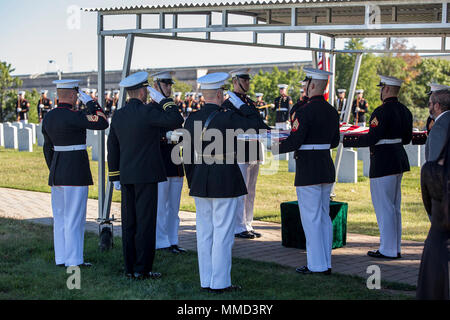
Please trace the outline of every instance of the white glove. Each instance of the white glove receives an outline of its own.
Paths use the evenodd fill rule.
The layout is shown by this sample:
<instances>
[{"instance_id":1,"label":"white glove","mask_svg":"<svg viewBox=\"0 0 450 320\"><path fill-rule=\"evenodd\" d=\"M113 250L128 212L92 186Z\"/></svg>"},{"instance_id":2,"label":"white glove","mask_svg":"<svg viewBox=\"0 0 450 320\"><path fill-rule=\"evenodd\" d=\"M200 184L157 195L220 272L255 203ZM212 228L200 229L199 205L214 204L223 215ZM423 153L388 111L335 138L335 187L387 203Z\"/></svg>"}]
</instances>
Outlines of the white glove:
<instances>
[{"instance_id":1,"label":"white glove","mask_svg":"<svg viewBox=\"0 0 450 320\"><path fill-rule=\"evenodd\" d=\"M43 109L44 107L43 103L42 105L41 103L39 106L40 109Z\"/></svg>"},{"instance_id":2,"label":"white glove","mask_svg":"<svg viewBox=\"0 0 450 320\"><path fill-rule=\"evenodd\" d=\"M18 110L16 111L21 112L22 109L20 107L16 109Z\"/></svg>"},{"instance_id":3,"label":"white glove","mask_svg":"<svg viewBox=\"0 0 450 320\"><path fill-rule=\"evenodd\" d=\"M168 143L178 143L181 136L183 136L183 133L178 131L169 131L166 133L166 137L168 141Z\"/></svg>"},{"instance_id":4,"label":"white glove","mask_svg":"<svg viewBox=\"0 0 450 320\"><path fill-rule=\"evenodd\" d=\"M87 105L88 102L93 100L90 96L83 92L84 91L79 90L78 93L79 91L79 96L80 102L81 100L83 104Z\"/></svg>"},{"instance_id":5,"label":"white glove","mask_svg":"<svg viewBox=\"0 0 450 320\"><path fill-rule=\"evenodd\" d=\"M121 186L120 181L113 181L114 187L116 190L120 190L121 188Z\"/></svg>"},{"instance_id":6,"label":"white glove","mask_svg":"<svg viewBox=\"0 0 450 320\"><path fill-rule=\"evenodd\" d=\"M187 110L187 112L192 112L192 108L188 107Z\"/></svg>"},{"instance_id":7,"label":"white glove","mask_svg":"<svg viewBox=\"0 0 450 320\"><path fill-rule=\"evenodd\" d=\"M240 109L241 106L245 105L243 101L234 93L230 91L227 91L228 96L229 94L229 99L232 104L238 109Z\"/></svg>"},{"instance_id":8,"label":"white glove","mask_svg":"<svg viewBox=\"0 0 450 320\"><path fill-rule=\"evenodd\" d=\"M164 96L158 91L152 87L147 87L148 93L149 91L150 96L155 102L160 103L160 101L164 99Z\"/></svg>"}]
</instances>

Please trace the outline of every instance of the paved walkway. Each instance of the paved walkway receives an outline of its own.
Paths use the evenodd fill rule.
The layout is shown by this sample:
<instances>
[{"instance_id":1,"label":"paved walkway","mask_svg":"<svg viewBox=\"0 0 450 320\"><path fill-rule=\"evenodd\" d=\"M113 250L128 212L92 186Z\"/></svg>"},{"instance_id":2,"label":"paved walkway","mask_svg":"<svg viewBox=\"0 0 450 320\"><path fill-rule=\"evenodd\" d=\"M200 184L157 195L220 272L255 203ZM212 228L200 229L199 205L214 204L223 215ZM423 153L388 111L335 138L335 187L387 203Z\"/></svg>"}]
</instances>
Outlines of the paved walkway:
<instances>
[{"instance_id":1,"label":"paved walkway","mask_svg":"<svg viewBox=\"0 0 450 320\"><path fill-rule=\"evenodd\" d=\"M332 262L333 272L360 276L365 278L369 276L366 272L368 265L378 265L381 270L381 276L383 280L416 285L418 276L421 255L423 250L423 243L411 241L402 241L402 259L394 260L373 259L366 255L367 251L378 248L379 238L377 237L348 233L347 238L347 246L332 251ZM305 250L286 248L281 245L281 225L274 223L254 221L254 228L264 234L261 238L253 240L236 239L233 250L233 257L245 258L254 260L272 262L291 267L306 265L306 254ZM12 218L52 225L51 196L46 193L0 188L0 217ZM180 228L180 245L190 250L196 250L195 213L189 212L180 212L181 223ZM97 216L97 200L88 199L87 230L98 233ZM120 204L113 202L111 212L119 220L115 224L115 235L121 235L120 224Z\"/></svg>"}]
</instances>

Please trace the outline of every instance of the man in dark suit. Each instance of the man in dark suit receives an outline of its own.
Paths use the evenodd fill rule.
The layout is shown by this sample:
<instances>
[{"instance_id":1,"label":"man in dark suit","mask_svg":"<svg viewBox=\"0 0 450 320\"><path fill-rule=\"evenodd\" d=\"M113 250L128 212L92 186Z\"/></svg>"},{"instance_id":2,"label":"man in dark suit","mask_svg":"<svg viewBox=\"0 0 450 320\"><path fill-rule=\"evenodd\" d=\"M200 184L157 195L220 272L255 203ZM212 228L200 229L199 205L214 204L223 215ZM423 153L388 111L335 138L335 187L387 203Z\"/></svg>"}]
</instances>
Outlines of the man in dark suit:
<instances>
[{"instance_id":1,"label":"man in dark suit","mask_svg":"<svg viewBox=\"0 0 450 320\"><path fill-rule=\"evenodd\" d=\"M114 182L115 189L122 189L122 205L121 209L122 225L122 236L125 265L125 270L127 277L138 279L159 278L162 274L152 271L155 249L155 237L157 213L158 183L166 180L167 177L160 149L160 127L177 127L183 123L183 119L172 99L166 98L159 92L153 88L149 88L152 100L160 104L162 108L152 108L145 104L147 100L148 72L138 72L122 80L120 86L126 89L130 99L124 107L116 111L113 117L107 145L108 149L109 180Z\"/></svg>"},{"instance_id":2,"label":"man in dark suit","mask_svg":"<svg viewBox=\"0 0 450 320\"><path fill-rule=\"evenodd\" d=\"M296 167L295 183L301 219L306 238L307 254L307 265L297 268L296 271L301 274L321 273L327 275L331 273L331 255L333 235L332 224L329 212L330 194L335 178L335 169L330 153L330 149L337 147L339 143L339 117L336 109L327 102L323 95L331 73L323 70L308 68L304 68L306 75L306 94L309 98L305 105L298 108L292 116L293 121L291 132L288 138L277 144L272 145L273 152L285 153L295 151Z\"/></svg>"},{"instance_id":3,"label":"man in dark suit","mask_svg":"<svg viewBox=\"0 0 450 320\"><path fill-rule=\"evenodd\" d=\"M235 213L238 199L247 193L246 186L237 162L235 148L232 152L225 146L236 145L236 136L226 134L227 129L241 129L246 130L264 125L263 121L256 110L245 104L233 93L229 93L230 101L237 110L222 108L224 85L229 76L227 73L212 73L198 79L206 102L203 108L189 116L184 127L187 131L189 139L183 135L183 159L191 197L195 198L196 208L196 218L197 244L201 287L212 292L232 291L240 288L231 284L231 268L232 248L234 240ZM211 145L217 147L211 150Z\"/></svg>"},{"instance_id":4,"label":"man in dark suit","mask_svg":"<svg viewBox=\"0 0 450 320\"><path fill-rule=\"evenodd\" d=\"M450 87L444 86L436 87L436 85L432 87L432 91L429 98L429 108L430 116L434 121L434 123L426 141L425 148L425 157L426 161L436 161L442 150L446 141L447 134L450 122Z\"/></svg>"},{"instance_id":5,"label":"man in dark suit","mask_svg":"<svg viewBox=\"0 0 450 320\"><path fill-rule=\"evenodd\" d=\"M409 109L398 101L398 94L403 81L392 77L381 76L380 85L380 94L383 104L374 110L370 119L370 128L368 134L357 136L344 136L343 141L344 147L370 147L370 187L373 204L380 232L380 245L379 250L367 252L370 257L396 259L401 257L401 182L403 173L410 170L408 158L403 145L410 143L412 138L412 128L413 118Z\"/></svg>"},{"instance_id":6,"label":"man in dark suit","mask_svg":"<svg viewBox=\"0 0 450 320\"><path fill-rule=\"evenodd\" d=\"M59 80L52 82L57 85L57 92L59 100L58 107L48 112L42 123L42 131L44 138L44 144L43 149L46 162L50 171L48 183L51 187L53 217L54 215L54 244L56 264L62 266L91 266L83 260L84 233L88 192L88 186L93 184L86 147L86 129L97 130L104 130L109 126L102 108L87 95L78 90L78 80ZM84 112L74 110L78 92L81 99L88 109Z\"/></svg>"}]
</instances>

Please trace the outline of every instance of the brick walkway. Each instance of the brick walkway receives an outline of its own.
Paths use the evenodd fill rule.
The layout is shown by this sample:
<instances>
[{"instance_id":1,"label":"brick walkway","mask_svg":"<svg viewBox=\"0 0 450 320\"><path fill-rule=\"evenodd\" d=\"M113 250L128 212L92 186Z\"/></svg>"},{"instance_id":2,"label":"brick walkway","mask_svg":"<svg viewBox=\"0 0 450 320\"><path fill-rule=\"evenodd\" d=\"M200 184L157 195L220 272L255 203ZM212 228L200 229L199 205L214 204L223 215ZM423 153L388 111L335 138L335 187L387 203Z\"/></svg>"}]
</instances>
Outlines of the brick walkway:
<instances>
[{"instance_id":1,"label":"brick walkway","mask_svg":"<svg viewBox=\"0 0 450 320\"><path fill-rule=\"evenodd\" d=\"M378 265L381 270L381 276L383 280L416 285L418 276L421 255L424 243L411 241L402 241L402 259L394 260L373 259L366 255L367 251L378 248L379 238L377 237L348 233L347 238L347 246L332 251L332 262L333 272L338 273L355 275L367 278L366 268L371 265ZM233 256L261 261L273 262L290 267L296 267L306 264L306 252L300 249L286 248L281 245L281 228L280 224L259 221L254 221L254 227L264 235L260 238L254 240L236 239L233 250ZM50 194L44 193L0 188L0 216L24 220L51 225L52 221L51 202ZM181 225L180 230L180 245L190 250L196 250L195 223L195 213L189 212L180 212ZM88 199L87 230L98 233L97 216L97 200ZM113 202L111 212L119 221L115 223L115 235L121 235L120 224L120 204Z\"/></svg>"}]
</instances>

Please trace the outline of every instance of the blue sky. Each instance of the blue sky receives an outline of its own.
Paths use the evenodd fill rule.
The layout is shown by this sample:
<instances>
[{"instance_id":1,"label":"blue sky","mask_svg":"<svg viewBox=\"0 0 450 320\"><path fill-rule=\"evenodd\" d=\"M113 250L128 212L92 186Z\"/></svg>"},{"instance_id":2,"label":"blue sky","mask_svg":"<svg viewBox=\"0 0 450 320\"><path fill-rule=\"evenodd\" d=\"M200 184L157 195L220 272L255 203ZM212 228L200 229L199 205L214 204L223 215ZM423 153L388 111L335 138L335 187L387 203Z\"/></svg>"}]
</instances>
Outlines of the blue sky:
<instances>
[{"instance_id":1,"label":"blue sky","mask_svg":"<svg viewBox=\"0 0 450 320\"><path fill-rule=\"evenodd\" d=\"M79 28L71 29L67 26L67 22L74 16L66 11L73 5L80 7L104 7L137 4L186 2L181 0L131 1L108 0L104 1L96 0L42 0L38 1L26 0L20 0L12 1L0 0L0 42L2 46L0 50L0 60L10 62L16 70L13 74L33 74L54 71L55 65L49 65L48 60L53 59L65 73L69 71L68 55L72 53L73 71L91 71L97 69L97 56L96 13L81 12ZM198 65L233 64L310 60L312 54L305 51L255 48L182 42L178 41L147 39L136 39L132 63L132 68L189 66ZM106 45L106 70L118 70L122 67L125 42L123 38L107 38ZM118 18L115 24L118 28L134 25L134 20L128 17ZM440 44L439 39L428 39L413 44L423 46L436 46ZM313 37L313 44L317 45L318 39ZM377 41L370 41L368 45L376 45ZM143 22L149 24L154 23L150 19ZM340 41L336 44L341 47L344 42ZM107 19L106 26L112 26ZM206 2L198 0L194 2Z\"/></svg>"}]
</instances>

